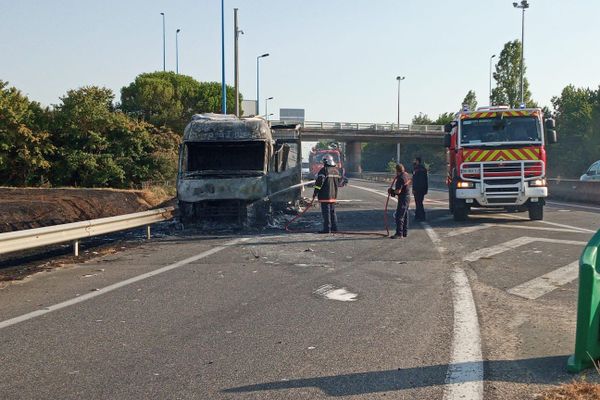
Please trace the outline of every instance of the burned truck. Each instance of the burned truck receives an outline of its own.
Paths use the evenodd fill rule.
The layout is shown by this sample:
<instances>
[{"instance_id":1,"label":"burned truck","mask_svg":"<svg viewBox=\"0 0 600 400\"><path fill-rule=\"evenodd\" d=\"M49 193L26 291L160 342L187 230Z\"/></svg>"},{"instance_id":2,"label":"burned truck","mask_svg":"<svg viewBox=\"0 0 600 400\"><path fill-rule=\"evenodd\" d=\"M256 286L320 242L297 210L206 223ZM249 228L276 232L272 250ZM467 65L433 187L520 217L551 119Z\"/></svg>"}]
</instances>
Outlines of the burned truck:
<instances>
[{"instance_id":1,"label":"burned truck","mask_svg":"<svg viewBox=\"0 0 600 400\"><path fill-rule=\"evenodd\" d=\"M209 114L194 115L185 129L179 153L179 167L177 183L177 195L181 219L185 223L227 218L240 224L257 222L264 223L272 207L282 207L299 201L301 194L301 149L299 133L296 127L286 126L272 129L267 121L259 117L247 118L239 118L231 115Z\"/></svg>"}]
</instances>

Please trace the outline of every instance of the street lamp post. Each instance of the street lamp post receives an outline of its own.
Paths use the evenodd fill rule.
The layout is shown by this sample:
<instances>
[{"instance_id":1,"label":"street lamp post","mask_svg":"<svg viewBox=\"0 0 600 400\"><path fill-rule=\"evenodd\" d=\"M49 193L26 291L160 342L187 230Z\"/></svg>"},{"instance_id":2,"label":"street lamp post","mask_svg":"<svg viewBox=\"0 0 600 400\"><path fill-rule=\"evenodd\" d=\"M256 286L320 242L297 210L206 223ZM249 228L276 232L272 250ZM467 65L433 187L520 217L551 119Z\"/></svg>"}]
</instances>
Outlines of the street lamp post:
<instances>
[{"instance_id":1,"label":"street lamp post","mask_svg":"<svg viewBox=\"0 0 600 400\"><path fill-rule=\"evenodd\" d=\"M396 79L398 81L397 100L397 121L398 129L400 132L400 95L401 81L405 79L405 76L397 76ZM401 162L400 161L401 146L399 142L397 145L397 155L396 153L397 163Z\"/></svg>"},{"instance_id":2,"label":"street lamp post","mask_svg":"<svg viewBox=\"0 0 600 400\"><path fill-rule=\"evenodd\" d=\"M274 99L274 97L269 97L265 99L265 115L267 120L269 120L268 107L268 101Z\"/></svg>"},{"instance_id":3,"label":"street lamp post","mask_svg":"<svg viewBox=\"0 0 600 400\"><path fill-rule=\"evenodd\" d=\"M165 13L163 12L161 12L162 19L163 37L163 72L167 71L166 70L166 42L165 23Z\"/></svg>"},{"instance_id":4,"label":"street lamp post","mask_svg":"<svg viewBox=\"0 0 600 400\"><path fill-rule=\"evenodd\" d=\"M178 47L178 36L181 30L182 29L177 29L176 32L176 74L180 73L179 72L179 64Z\"/></svg>"},{"instance_id":5,"label":"street lamp post","mask_svg":"<svg viewBox=\"0 0 600 400\"><path fill-rule=\"evenodd\" d=\"M520 73L520 84L521 104L524 104L524 26L525 10L529 8L529 3L525 0L521 0L521 3L513 2L513 7L517 8L522 10L522 31L521 50Z\"/></svg>"},{"instance_id":6,"label":"street lamp post","mask_svg":"<svg viewBox=\"0 0 600 400\"><path fill-rule=\"evenodd\" d=\"M235 110L236 116L240 116L239 91L239 66L238 47L239 35L244 33L238 26L238 8L234 8L234 75L235 97Z\"/></svg>"},{"instance_id":7,"label":"street lamp post","mask_svg":"<svg viewBox=\"0 0 600 400\"><path fill-rule=\"evenodd\" d=\"M492 59L496 57L495 53L494 55L491 56L489 60L489 104L491 107L492 103Z\"/></svg>"},{"instance_id":8,"label":"street lamp post","mask_svg":"<svg viewBox=\"0 0 600 400\"><path fill-rule=\"evenodd\" d=\"M225 77L225 36L224 23L225 25L224 18L224 0L221 0L221 34L222 44L221 42L222 57L221 62L222 66L221 70L222 74L222 105L221 109L223 115L227 113L226 84Z\"/></svg>"},{"instance_id":9,"label":"street lamp post","mask_svg":"<svg viewBox=\"0 0 600 400\"><path fill-rule=\"evenodd\" d=\"M257 80L256 87L256 115L260 115L259 108L259 103L260 99L259 95L260 87L260 83L259 62L261 58L268 57L270 53L266 53L257 57L257 61L256 72L257 75L256 80Z\"/></svg>"}]
</instances>

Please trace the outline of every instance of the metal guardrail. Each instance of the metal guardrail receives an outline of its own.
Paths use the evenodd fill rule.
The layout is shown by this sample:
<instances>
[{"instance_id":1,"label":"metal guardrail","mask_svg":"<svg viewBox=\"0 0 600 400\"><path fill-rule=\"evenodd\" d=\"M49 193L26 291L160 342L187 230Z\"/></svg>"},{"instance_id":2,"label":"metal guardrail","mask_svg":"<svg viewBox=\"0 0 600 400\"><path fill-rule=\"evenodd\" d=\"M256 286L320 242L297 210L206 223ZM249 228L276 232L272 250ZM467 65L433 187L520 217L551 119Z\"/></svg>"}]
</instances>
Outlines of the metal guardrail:
<instances>
[{"instance_id":1,"label":"metal guardrail","mask_svg":"<svg viewBox=\"0 0 600 400\"><path fill-rule=\"evenodd\" d=\"M73 242L75 256L79 256L79 239L125 230L142 226L146 226L147 237L150 238L150 224L171 219L170 213L175 209L171 207L148 211L117 216L70 223L4 233L0 233L0 254L4 254L24 250L60 243Z\"/></svg>"},{"instance_id":2,"label":"metal guardrail","mask_svg":"<svg viewBox=\"0 0 600 400\"><path fill-rule=\"evenodd\" d=\"M325 131L336 130L363 131L372 131L395 132L404 131L428 133L434 133L438 134L444 132L444 126L440 125L416 125L385 123L386 124L376 123L362 123L340 122L306 121L299 124L302 130L321 130ZM270 121L272 125L276 125L280 123L285 123L285 121Z\"/></svg>"}]
</instances>

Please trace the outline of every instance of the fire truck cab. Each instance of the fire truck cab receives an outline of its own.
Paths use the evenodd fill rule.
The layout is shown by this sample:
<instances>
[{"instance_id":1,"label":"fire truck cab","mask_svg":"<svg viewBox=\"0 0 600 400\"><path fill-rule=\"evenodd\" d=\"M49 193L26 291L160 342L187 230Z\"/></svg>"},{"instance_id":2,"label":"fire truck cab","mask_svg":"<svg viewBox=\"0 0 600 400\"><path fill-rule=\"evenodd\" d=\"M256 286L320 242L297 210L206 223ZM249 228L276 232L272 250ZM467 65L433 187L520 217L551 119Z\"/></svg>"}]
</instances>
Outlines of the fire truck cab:
<instances>
[{"instance_id":1,"label":"fire truck cab","mask_svg":"<svg viewBox=\"0 0 600 400\"><path fill-rule=\"evenodd\" d=\"M511 109L505 106L482 107L474 111L464 109L456 114L453 122L445 126L448 169L447 181L449 192L449 206L455 220L461 221L466 219L472 207L483 208L502 208L521 211L528 211L531 220L543 220L543 209L548 192L546 180L546 169L547 161L545 145L557 142L554 119L543 119L543 111L538 108L527 108Z\"/></svg>"}]
</instances>

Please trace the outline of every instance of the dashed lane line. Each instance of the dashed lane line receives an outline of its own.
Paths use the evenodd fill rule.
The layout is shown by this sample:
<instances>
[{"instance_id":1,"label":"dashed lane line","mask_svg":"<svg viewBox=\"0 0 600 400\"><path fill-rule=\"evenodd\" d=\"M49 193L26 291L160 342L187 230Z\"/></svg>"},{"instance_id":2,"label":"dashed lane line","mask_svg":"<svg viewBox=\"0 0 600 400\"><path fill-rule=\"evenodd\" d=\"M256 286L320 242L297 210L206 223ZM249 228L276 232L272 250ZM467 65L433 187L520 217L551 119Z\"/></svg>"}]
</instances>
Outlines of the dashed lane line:
<instances>
[{"instance_id":1,"label":"dashed lane line","mask_svg":"<svg viewBox=\"0 0 600 400\"><path fill-rule=\"evenodd\" d=\"M530 237L524 236L493 246L476 250L463 258L463 261L473 262L483 258L487 258L534 242L541 242L559 244L564 244L585 246L588 242L581 241L565 240L544 238Z\"/></svg>"},{"instance_id":2,"label":"dashed lane line","mask_svg":"<svg viewBox=\"0 0 600 400\"><path fill-rule=\"evenodd\" d=\"M579 262L575 261L563 267L562 267L536 278L507 290L508 293L531 300L534 300L560 287L573 281L578 278Z\"/></svg>"},{"instance_id":3,"label":"dashed lane line","mask_svg":"<svg viewBox=\"0 0 600 400\"><path fill-rule=\"evenodd\" d=\"M33 319L62 309L94 298L100 296L118 289L164 273L192 263L226 249L231 246L250 240L250 238L238 238L221 245L188 258L169 265L113 284L100 289L60 303L6 320L0 322L0 329Z\"/></svg>"}]
</instances>

